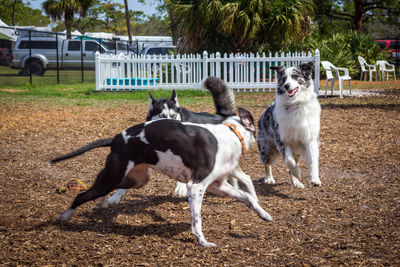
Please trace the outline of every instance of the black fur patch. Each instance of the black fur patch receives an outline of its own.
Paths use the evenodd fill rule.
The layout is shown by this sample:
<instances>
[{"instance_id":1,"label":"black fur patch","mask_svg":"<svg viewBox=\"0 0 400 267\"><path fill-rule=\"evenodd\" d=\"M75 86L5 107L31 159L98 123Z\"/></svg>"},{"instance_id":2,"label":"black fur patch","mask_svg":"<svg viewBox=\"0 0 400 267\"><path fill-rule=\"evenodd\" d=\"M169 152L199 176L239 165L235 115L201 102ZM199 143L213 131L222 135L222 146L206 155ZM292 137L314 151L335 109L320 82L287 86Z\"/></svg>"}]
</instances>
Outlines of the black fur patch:
<instances>
[{"instance_id":1,"label":"black fur patch","mask_svg":"<svg viewBox=\"0 0 400 267\"><path fill-rule=\"evenodd\" d=\"M129 136L137 136L144 129L145 133L145 137L149 144L145 143L138 137L130 138L127 145L125 145L123 138L118 138L117 144L112 144L112 153L121 154L121 158L125 158L132 161L137 165L143 163L154 165L159 161L155 151L165 152L169 150L175 155L180 156L185 166L192 170L192 178L194 182L198 182L205 178L210 173L214 167L215 162L215 158L218 148L217 139L206 129L198 126L186 125L174 120L157 120L145 126L142 124L131 127L125 131Z\"/></svg>"},{"instance_id":2,"label":"black fur patch","mask_svg":"<svg viewBox=\"0 0 400 267\"><path fill-rule=\"evenodd\" d=\"M259 149L259 153L261 161L265 164L270 162L274 154L279 153L284 156L285 152L285 148L283 143L281 140L279 133L279 126L273 115L275 107L275 102L273 102L262 114L258 123L258 132L257 141Z\"/></svg>"}]
</instances>

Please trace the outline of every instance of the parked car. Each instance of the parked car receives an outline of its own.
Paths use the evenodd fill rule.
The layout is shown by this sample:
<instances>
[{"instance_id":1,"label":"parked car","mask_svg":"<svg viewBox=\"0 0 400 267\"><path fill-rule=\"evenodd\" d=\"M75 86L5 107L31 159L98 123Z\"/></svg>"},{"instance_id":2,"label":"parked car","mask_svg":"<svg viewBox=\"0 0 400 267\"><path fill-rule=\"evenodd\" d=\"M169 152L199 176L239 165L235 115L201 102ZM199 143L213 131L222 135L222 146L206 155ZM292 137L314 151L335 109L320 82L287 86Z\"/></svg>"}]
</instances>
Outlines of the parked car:
<instances>
[{"instance_id":1,"label":"parked car","mask_svg":"<svg viewBox=\"0 0 400 267\"><path fill-rule=\"evenodd\" d=\"M20 74L23 75L29 75L31 71L32 75L43 75L44 72L49 69L57 69L57 44L58 46L58 68L61 69L67 70L81 69L81 65L83 62L83 69L94 69L95 64L95 52L98 51L101 53L113 53L106 48L106 47L95 40L87 39L64 39L49 37L31 37L31 45L28 37L19 37L16 42L13 51L13 59L11 65L12 68L21 69ZM31 47L31 53L29 48L29 47ZM81 47L83 48L81 53Z\"/></svg>"},{"instance_id":2,"label":"parked car","mask_svg":"<svg viewBox=\"0 0 400 267\"><path fill-rule=\"evenodd\" d=\"M136 53L136 50L134 50L130 47L129 46L127 42L117 41L105 41L101 42L107 49L115 53L131 54ZM117 51L116 49L117 47Z\"/></svg>"},{"instance_id":3,"label":"parked car","mask_svg":"<svg viewBox=\"0 0 400 267\"><path fill-rule=\"evenodd\" d=\"M149 47L144 47L141 53L143 55L150 55L163 56L167 56L172 54L176 52L176 46L147 46Z\"/></svg>"},{"instance_id":4,"label":"parked car","mask_svg":"<svg viewBox=\"0 0 400 267\"><path fill-rule=\"evenodd\" d=\"M399 65L400 63L400 40L398 39L383 39L379 40L376 40L379 46L383 49L387 49L389 54L394 62L395 64Z\"/></svg>"}]
</instances>

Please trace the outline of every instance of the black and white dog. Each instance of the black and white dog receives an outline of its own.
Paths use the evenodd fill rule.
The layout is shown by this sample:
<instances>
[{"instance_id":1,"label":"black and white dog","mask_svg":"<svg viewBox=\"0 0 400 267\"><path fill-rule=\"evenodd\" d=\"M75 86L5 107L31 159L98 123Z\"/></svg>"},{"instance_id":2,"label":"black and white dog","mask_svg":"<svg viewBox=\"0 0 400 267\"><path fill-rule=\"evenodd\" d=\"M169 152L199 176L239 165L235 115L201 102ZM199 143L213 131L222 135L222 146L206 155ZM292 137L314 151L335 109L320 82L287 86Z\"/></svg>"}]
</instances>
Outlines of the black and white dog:
<instances>
[{"instance_id":1,"label":"black and white dog","mask_svg":"<svg viewBox=\"0 0 400 267\"><path fill-rule=\"evenodd\" d=\"M119 188L140 188L148 182L148 168L157 170L183 183L188 183L189 202L192 222L192 232L202 246L215 246L214 243L207 242L202 232L201 213L202 200L206 190L222 196L229 196L242 201L254 209L261 218L267 221L272 221L271 216L260 206L250 177L242 172L238 166L240 156L255 140L255 128L252 115L246 110L239 107L239 116L228 117L223 124L198 124L167 119L151 121L131 127L116 135L112 141L111 151L107 158L104 169L99 173L96 180L91 188L76 197L69 209L62 213L58 220L63 221L69 220L77 207L88 201L104 196L113 190ZM225 179L231 176L235 176L249 188L249 193L233 187Z\"/></svg>"},{"instance_id":2,"label":"black and white dog","mask_svg":"<svg viewBox=\"0 0 400 267\"><path fill-rule=\"evenodd\" d=\"M310 175L310 180L313 185L320 186L321 182L319 176L319 141L321 108L314 90L314 84L311 77L314 67L312 62L300 64L299 66L287 68L283 67L271 67L271 69L277 71L278 84L275 101L264 111L258 123L258 133L257 140L259 148L260 159L265 166L266 176L264 179L264 183L274 184L275 180L272 174L272 165L276 162L280 154L284 159L284 163L289 170L293 186L304 189L304 185L299 180L301 174L299 165L302 155L306 154Z\"/></svg>"},{"instance_id":3,"label":"black and white dog","mask_svg":"<svg viewBox=\"0 0 400 267\"><path fill-rule=\"evenodd\" d=\"M203 83L203 87L210 91L213 98L216 110L216 114L211 114L204 112L193 112L179 105L177 95L174 89L170 98L161 98L155 99L149 91L149 97L150 103L146 121L161 119L173 119L187 122L200 123L208 123L215 124L220 123L226 118L236 114L236 105L234 95L232 89L228 88L221 78L209 77ZM69 153L58 157L49 162L53 163L74 157L96 148L103 147L110 147L113 139L111 138L106 138L95 141L87 145ZM97 207L97 208L106 207L112 205L117 205L125 195L127 191L124 189L119 189L106 201L101 201ZM187 196L187 186L183 183L177 182L176 187L173 193L175 195L181 197ZM230 179L231 184L238 188L237 180L233 179Z\"/></svg>"}]
</instances>

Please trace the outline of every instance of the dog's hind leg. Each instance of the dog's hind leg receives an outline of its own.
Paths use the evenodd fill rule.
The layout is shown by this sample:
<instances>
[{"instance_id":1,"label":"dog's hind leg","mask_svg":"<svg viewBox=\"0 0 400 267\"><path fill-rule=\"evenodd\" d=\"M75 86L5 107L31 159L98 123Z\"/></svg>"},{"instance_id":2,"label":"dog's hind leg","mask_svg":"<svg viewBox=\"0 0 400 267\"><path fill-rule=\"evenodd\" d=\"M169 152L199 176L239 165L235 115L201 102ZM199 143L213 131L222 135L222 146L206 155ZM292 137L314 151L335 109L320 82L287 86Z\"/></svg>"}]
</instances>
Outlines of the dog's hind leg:
<instances>
[{"instance_id":1,"label":"dog's hind leg","mask_svg":"<svg viewBox=\"0 0 400 267\"><path fill-rule=\"evenodd\" d=\"M268 151L268 153L263 153L263 154L260 158L262 159L261 160L264 164L266 175L263 180L265 184L275 184L275 180L272 173L272 167L278 160L280 156L279 152L275 149L270 148ZM266 151L267 151L265 148L263 149Z\"/></svg>"},{"instance_id":2,"label":"dog's hind leg","mask_svg":"<svg viewBox=\"0 0 400 267\"><path fill-rule=\"evenodd\" d=\"M101 198L99 202L94 208L94 210L96 210L109 207L118 205L122 199L125 195L127 191L126 189L118 189L111 197L106 200L106 198L105 196Z\"/></svg>"},{"instance_id":3,"label":"dog's hind leg","mask_svg":"<svg viewBox=\"0 0 400 267\"><path fill-rule=\"evenodd\" d=\"M58 219L58 221L66 221L70 219L73 215L75 211L76 208L85 203L96 198L104 196L110 192L114 189L110 184L105 184L101 181L104 181L106 174L106 172L103 168L103 171L99 173L98 177L96 181L92 187L86 191L82 193L78 194L78 195L73 202L69 209L62 213Z\"/></svg>"},{"instance_id":4,"label":"dog's hind leg","mask_svg":"<svg viewBox=\"0 0 400 267\"><path fill-rule=\"evenodd\" d=\"M208 247L215 247L217 244L207 242L204 236L202 231L202 227L201 210L203 197L205 192L207 188L207 185L203 183L193 183L191 180L187 185L188 192L188 196L190 208L192 224L192 232L197 238L200 245Z\"/></svg>"},{"instance_id":5,"label":"dog's hind leg","mask_svg":"<svg viewBox=\"0 0 400 267\"><path fill-rule=\"evenodd\" d=\"M297 188L302 188L306 187L301 183L298 178L302 177L301 176L301 173L299 165L294 156L290 148L288 147L286 147L285 152L285 157L284 161L286 166L289 170L289 171L291 178L292 185Z\"/></svg>"},{"instance_id":6,"label":"dog's hind leg","mask_svg":"<svg viewBox=\"0 0 400 267\"><path fill-rule=\"evenodd\" d=\"M232 186L225 180L217 180L209 186L207 190L218 195L224 196L228 196L241 201L250 207L254 209L260 218L267 221L272 221L271 215L262 208L259 204L256 198L255 198L250 194L240 189L236 189Z\"/></svg>"},{"instance_id":7,"label":"dog's hind leg","mask_svg":"<svg viewBox=\"0 0 400 267\"><path fill-rule=\"evenodd\" d=\"M107 157L106 164L104 168L98 175L94 183L91 188L77 196L68 210L61 214L58 221L65 221L69 220L72 216L76 208L83 204L87 202L95 199L99 197L102 197L109 193L114 189L121 187L122 188L129 188L128 185L140 186L144 185L147 180L147 177L141 177L135 181L135 185L131 179L131 174L133 169L138 169L140 174L145 170L147 174L147 166L144 164L139 165L134 168L134 164L131 162L121 162L119 155L112 153ZM144 166L145 168L141 167Z\"/></svg>"},{"instance_id":8,"label":"dog's hind leg","mask_svg":"<svg viewBox=\"0 0 400 267\"><path fill-rule=\"evenodd\" d=\"M127 191L127 189L118 189L111 197L106 200L103 206L104 207L115 206L119 204L122 199L125 195Z\"/></svg>"}]
</instances>

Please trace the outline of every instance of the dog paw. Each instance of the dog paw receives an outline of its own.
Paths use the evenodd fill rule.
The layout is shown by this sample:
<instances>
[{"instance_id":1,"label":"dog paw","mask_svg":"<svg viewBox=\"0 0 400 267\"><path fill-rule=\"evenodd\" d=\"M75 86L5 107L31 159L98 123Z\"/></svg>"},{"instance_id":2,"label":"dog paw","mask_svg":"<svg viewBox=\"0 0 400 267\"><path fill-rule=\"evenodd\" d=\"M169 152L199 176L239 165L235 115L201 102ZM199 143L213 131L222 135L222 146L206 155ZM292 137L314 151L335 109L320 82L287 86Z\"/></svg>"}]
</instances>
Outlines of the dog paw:
<instances>
[{"instance_id":1,"label":"dog paw","mask_svg":"<svg viewBox=\"0 0 400 267\"><path fill-rule=\"evenodd\" d=\"M264 210L258 214L260 218L261 218L266 221L270 221L269 222L273 221L272 217L269 213Z\"/></svg>"},{"instance_id":2,"label":"dog paw","mask_svg":"<svg viewBox=\"0 0 400 267\"><path fill-rule=\"evenodd\" d=\"M301 189L305 188L304 184L302 183L297 179L292 179L292 183L295 188L299 188Z\"/></svg>"},{"instance_id":3,"label":"dog paw","mask_svg":"<svg viewBox=\"0 0 400 267\"><path fill-rule=\"evenodd\" d=\"M61 214L57 220L59 222L63 222L67 221L71 218L74 213L75 210L73 209L69 209L67 210Z\"/></svg>"},{"instance_id":4,"label":"dog paw","mask_svg":"<svg viewBox=\"0 0 400 267\"><path fill-rule=\"evenodd\" d=\"M269 184L275 184L276 183L274 178L272 177L270 177L266 176L263 180L264 183Z\"/></svg>"},{"instance_id":5,"label":"dog paw","mask_svg":"<svg viewBox=\"0 0 400 267\"><path fill-rule=\"evenodd\" d=\"M112 207L113 206L117 206L120 202L120 200L122 199L118 198L119 199L111 197L110 198L106 200L102 206L102 208Z\"/></svg>"},{"instance_id":6,"label":"dog paw","mask_svg":"<svg viewBox=\"0 0 400 267\"><path fill-rule=\"evenodd\" d=\"M187 195L187 185L183 183L177 183L176 186L175 191L174 189L173 195L179 197L186 197Z\"/></svg>"},{"instance_id":7,"label":"dog paw","mask_svg":"<svg viewBox=\"0 0 400 267\"><path fill-rule=\"evenodd\" d=\"M209 242L205 241L203 241L198 243L201 243L199 244L205 247L216 247L216 244L214 243Z\"/></svg>"},{"instance_id":8,"label":"dog paw","mask_svg":"<svg viewBox=\"0 0 400 267\"><path fill-rule=\"evenodd\" d=\"M311 184L316 187L320 187L321 186L321 182L318 178L318 180L311 181Z\"/></svg>"}]
</instances>

